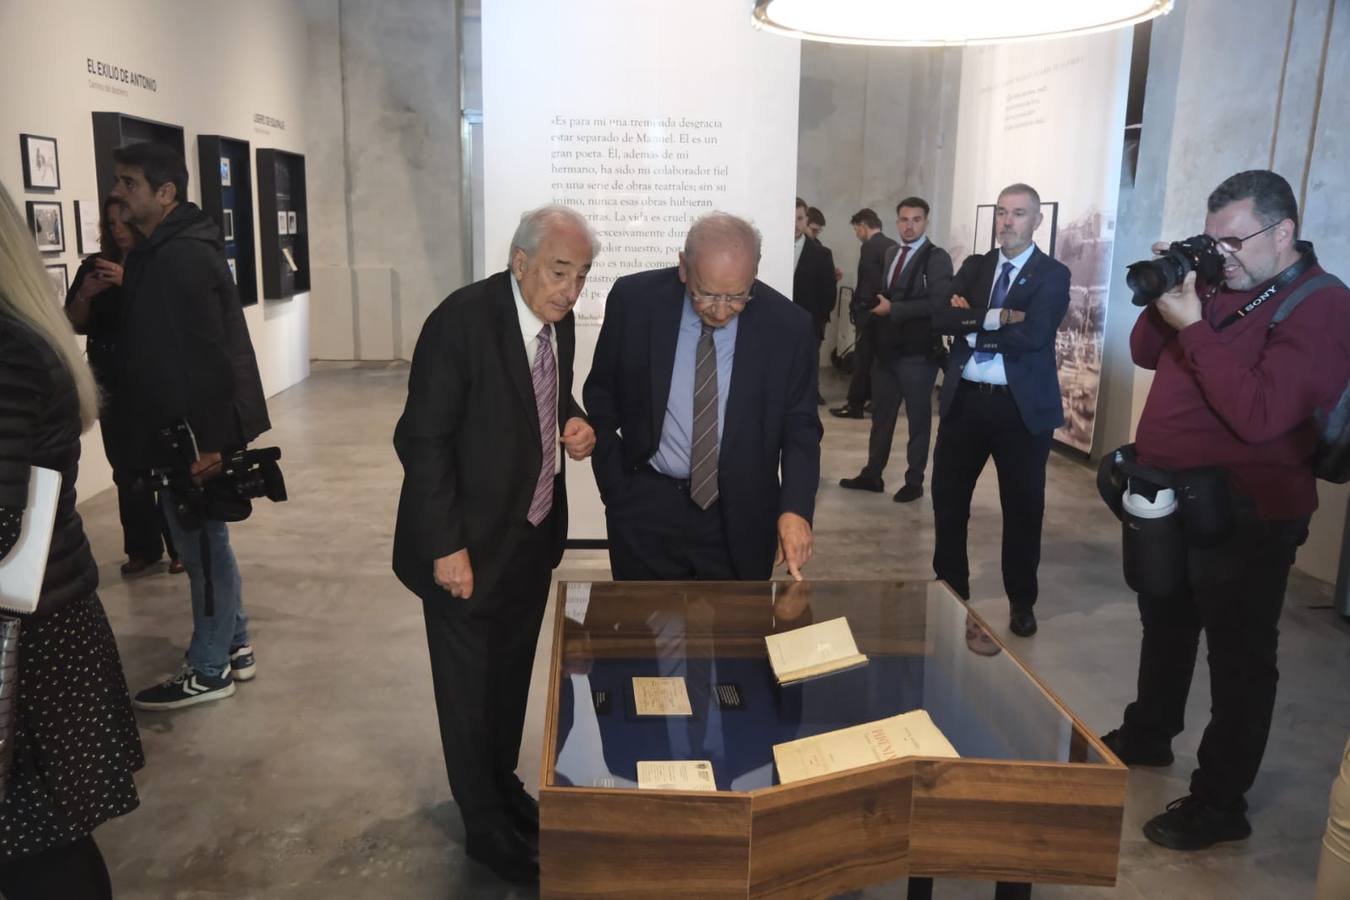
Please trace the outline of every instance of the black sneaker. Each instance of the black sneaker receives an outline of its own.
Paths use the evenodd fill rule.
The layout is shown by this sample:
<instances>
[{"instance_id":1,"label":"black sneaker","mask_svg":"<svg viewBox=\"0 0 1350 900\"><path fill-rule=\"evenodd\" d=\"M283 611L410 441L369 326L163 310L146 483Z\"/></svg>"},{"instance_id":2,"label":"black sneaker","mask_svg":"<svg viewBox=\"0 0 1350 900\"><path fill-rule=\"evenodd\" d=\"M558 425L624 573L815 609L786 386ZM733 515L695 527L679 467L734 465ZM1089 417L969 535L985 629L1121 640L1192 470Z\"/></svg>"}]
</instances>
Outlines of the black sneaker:
<instances>
[{"instance_id":1,"label":"black sneaker","mask_svg":"<svg viewBox=\"0 0 1350 900\"><path fill-rule=\"evenodd\" d=\"M252 680L256 675L256 662L251 645L245 644L231 649L229 654L231 675L235 681L242 682Z\"/></svg>"},{"instance_id":2,"label":"black sneaker","mask_svg":"<svg viewBox=\"0 0 1350 900\"><path fill-rule=\"evenodd\" d=\"M1250 823L1240 809L1225 809L1211 805L1193 794L1168 803L1167 811L1155 817L1144 825L1143 832L1148 839L1157 844L1174 850L1195 850L1207 848L1217 843L1245 839L1251 835Z\"/></svg>"},{"instance_id":3,"label":"black sneaker","mask_svg":"<svg viewBox=\"0 0 1350 900\"><path fill-rule=\"evenodd\" d=\"M1149 746L1127 738L1122 727L1102 735L1101 740L1120 760L1128 766L1168 767L1174 763L1174 756L1169 746L1161 745Z\"/></svg>"},{"instance_id":4,"label":"black sneaker","mask_svg":"<svg viewBox=\"0 0 1350 900\"><path fill-rule=\"evenodd\" d=\"M227 698L233 695L236 689L232 676L228 673L221 676L210 676L186 666L177 675L165 682L137 693L133 699L133 704L136 708L153 711L176 709Z\"/></svg>"}]
</instances>

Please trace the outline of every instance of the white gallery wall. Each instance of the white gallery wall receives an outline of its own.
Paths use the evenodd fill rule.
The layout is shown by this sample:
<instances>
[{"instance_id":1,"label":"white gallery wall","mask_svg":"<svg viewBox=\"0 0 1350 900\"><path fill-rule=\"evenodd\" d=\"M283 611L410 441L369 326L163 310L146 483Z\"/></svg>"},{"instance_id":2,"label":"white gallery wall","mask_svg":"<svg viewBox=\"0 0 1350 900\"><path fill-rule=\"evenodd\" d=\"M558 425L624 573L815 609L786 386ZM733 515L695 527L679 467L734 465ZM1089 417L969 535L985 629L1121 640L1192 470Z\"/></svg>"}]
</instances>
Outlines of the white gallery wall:
<instances>
[{"instance_id":1,"label":"white gallery wall","mask_svg":"<svg viewBox=\"0 0 1350 900\"><path fill-rule=\"evenodd\" d=\"M252 156L259 147L306 152L306 24L298 4L268 0L119 0L115 4L68 0L5 0L0 6L0 108L0 177L22 210L25 200L60 201L66 224L66 252L48 257L47 263L64 263L72 278L80 262L75 235L74 200L97 203L91 112L118 112L181 126L185 132L190 201L200 201L196 141L198 134L218 134L249 141ZM266 393L272 395L304 379L309 373L309 295L303 293L285 301L262 300L245 310ZM58 142L61 188L54 194L24 192L20 156L20 132L54 137ZM82 500L112 484L97 427L85 436L78 489ZM99 73L100 64L137 77L110 77ZM310 175L310 196L320 191Z\"/></svg>"}]
</instances>

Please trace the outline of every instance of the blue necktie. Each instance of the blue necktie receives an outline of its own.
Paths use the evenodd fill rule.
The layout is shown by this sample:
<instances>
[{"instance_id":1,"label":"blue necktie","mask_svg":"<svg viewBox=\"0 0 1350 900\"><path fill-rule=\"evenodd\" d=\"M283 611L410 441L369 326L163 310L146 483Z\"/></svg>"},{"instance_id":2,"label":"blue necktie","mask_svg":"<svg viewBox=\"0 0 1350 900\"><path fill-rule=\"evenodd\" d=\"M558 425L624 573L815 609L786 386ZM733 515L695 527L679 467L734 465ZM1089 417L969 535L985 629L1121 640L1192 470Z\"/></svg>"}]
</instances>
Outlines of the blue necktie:
<instances>
[{"instance_id":1,"label":"blue necktie","mask_svg":"<svg viewBox=\"0 0 1350 900\"><path fill-rule=\"evenodd\" d=\"M1003 306L1010 288L1010 277L1014 264L1009 261L1004 261L1000 277L994 287L988 309L995 309ZM997 354L993 352L978 351L973 355L977 363L986 363L993 359Z\"/></svg>"}]
</instances>

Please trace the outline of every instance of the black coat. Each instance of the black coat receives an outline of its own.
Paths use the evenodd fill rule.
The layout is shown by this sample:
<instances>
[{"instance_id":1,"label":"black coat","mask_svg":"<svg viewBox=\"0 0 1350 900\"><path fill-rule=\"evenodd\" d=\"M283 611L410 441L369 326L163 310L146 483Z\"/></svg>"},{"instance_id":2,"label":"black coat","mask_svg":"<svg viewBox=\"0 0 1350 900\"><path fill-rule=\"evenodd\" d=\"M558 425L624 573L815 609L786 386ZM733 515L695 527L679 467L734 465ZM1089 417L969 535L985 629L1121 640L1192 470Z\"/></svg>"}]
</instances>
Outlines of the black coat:
<instances>
[{"instance_id":1,"label":"black coat","mask_svg":"<svg viewBox=\"0 0 1350 900\"><path fill-rule=\"evenodd\" d=\"M75 504L81 429L78 398L72 378L54 350L34 332L14 319L0 314L0 507L26 508L30 467L36 466L61 472L62 481L52 540L36 616L46 616L96 591L98 574Z\"/></svg>"},{"instance_id":2,"label":"black coat","mask_svg":"<svg viewBox=\"0 0 1350 900\"><path fill-rule=\"evenodd\" d=\"M851 311L855 324L864 324L869 320L863 317L870 315L870 311L875 305L876 295L885 291L885 268L888 250L897 246L895 241L879 231L861 243L856 283Z\"/></svg>"},{"instance_id":3,"label":"black coat","mask_svg":"<svg viewBox=\"0 0 1350 900\"><path fill-rule=\"evenodd\" d=\"M719 500L733 564L739 578L750 580L770 578L777 541L777 518L783 512L794 512L811 522L819 479L821 428L816 401L818 371L816 338L809 318L773 289L756 280L752 299L738 319L734 361L719 455ZM622 502L629 482L658 449L669 396L685 292L675 267L620 277L611 289L584 397L598 439L592 461L600 493L608 508Z\"/></svg>"},{"instance_id":4,"label":"black coat","mask_svg":"<svg viewBox=\"0 0 1350 900\"><path fill-rule=\"evenodd\" d=\"M270 427L260 375L236 287L225 258L223 241L216 223L192 203L178 205L127 258L123 283L124 309L120 348L122 373L118 383L124 394L119 405L128 429L128 466L143 469L166 461L154 441L155 432L180 418L188 420L202 453L240 449Z\"/></svg>"},{"instance_id":5,"label":"black coat","mask_svg":"<svg viewBox=\"0 0 1350 900\"><path fill-rule=\"evenodd\" d=\"M826 325L834 306L835 296L835 280L832 253L818 241L808 236L805 241L802 252L794 270L792 301L810 312L814 321L817 339L823 339Z\"/></svg>"},{"instance_id":6,"label":"black coat","mask_svg":"<svg viewBox=\"0 0 1350 900\"><path fill-rule=\"evenodd\" d=\"M890 315L884 318L879 326L875 345L877 355L883 358L933 356L937 349L937 339L932 329L931 314L935 303L948 304L952 292L953 264L946 250L935 246L929 239L913 254L917 254L900 273L899 281L894 288L882 288L892 304ZM883 266L883 279L900 250L900 244L886 250Z\"/></svg>"},{"instance_id":7,"label":"black coat","mask_svg":"<svg viewBox=\"0 0 1350 900\"><path fill-rule=\"evenodd\" d=\"M431 313L424 325L413 355L406 406L394 432L394 445L404 469L393 548L393 569L402 583L421 598L432 602L449 596L433 579L433 561L467 547L474 575L473 605L490 596L526 531L527 517L543 457L538 417L530 371L508 272L504 271L454 292ZM572 313L555 325L559 396L557 420L560 432L568 419L585 415L572 396L572 375L575 347L574 318ZM561 559L567 532L565 470L555 476L553 518L555 525L553 566Z\"/></svg>"}]
</instances>

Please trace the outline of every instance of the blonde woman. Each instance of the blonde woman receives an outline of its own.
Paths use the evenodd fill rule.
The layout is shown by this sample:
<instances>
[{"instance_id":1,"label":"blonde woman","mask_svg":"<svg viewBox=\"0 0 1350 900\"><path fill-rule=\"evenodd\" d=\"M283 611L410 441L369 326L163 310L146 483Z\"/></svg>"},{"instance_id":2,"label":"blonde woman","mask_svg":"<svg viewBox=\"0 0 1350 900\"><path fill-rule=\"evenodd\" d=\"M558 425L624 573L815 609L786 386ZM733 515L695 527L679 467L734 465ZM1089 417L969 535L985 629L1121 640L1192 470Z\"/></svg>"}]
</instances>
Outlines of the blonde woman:
<instances>
[{"instance_id":1,"label":"blonde woman","mask_svg":"<svg viewBox=\"0 0 1350 900\"><path fill-rule=\"evenodd\" d=\"M132 774L145 763L114 638L97 594L97 570L74 502L81 434L96 420L98 392L24 221L6 190L0 184L0 559L11 550L17 535L16 519L25 507L31 466L60 471L62 486L45 578L36 614L23 617L19 642L18 690L14 702L14 755L0 812L0 892L7 900L111 898L109 874L91 834L96 826L139 805Z\"/></svg>"}]
</instances>

